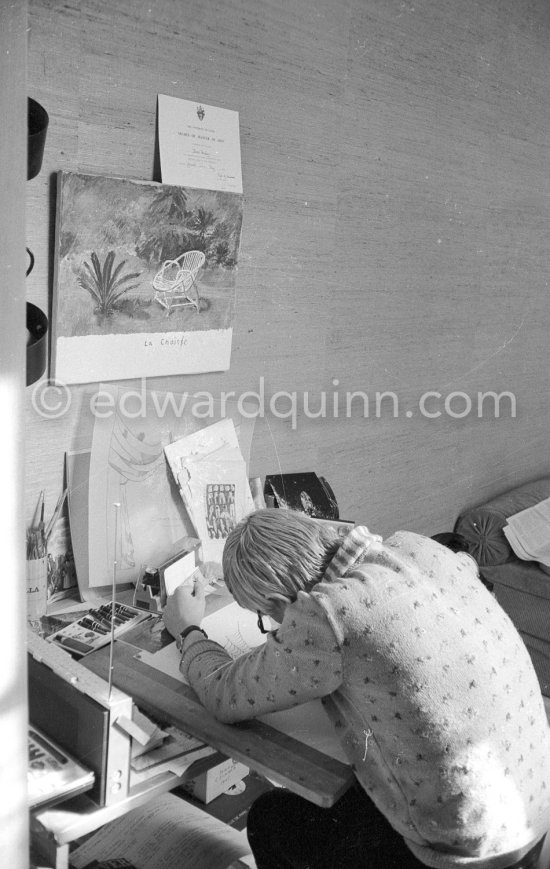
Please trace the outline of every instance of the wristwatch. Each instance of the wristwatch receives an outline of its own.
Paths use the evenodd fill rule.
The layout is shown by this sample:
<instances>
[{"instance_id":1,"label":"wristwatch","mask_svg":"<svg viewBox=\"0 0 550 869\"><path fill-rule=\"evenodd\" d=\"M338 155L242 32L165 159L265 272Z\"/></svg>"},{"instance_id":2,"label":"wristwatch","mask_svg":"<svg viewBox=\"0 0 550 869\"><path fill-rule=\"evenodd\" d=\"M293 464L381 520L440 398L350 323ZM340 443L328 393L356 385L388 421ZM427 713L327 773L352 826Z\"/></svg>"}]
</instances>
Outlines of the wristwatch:
<instances>
[{"instance_id":1,"label":"wristwatch","mask_svg":"<svg viewBox=\"0 0 550 869\"><path fill-rule=\"evenodd\" d=\"M204 630L200 626L194 625L190 625L183 629L176 638L176 645L179 650L181 650L183 646L183 643L188 634L194 631L198 631L202 633L206 639L208 636Z\"/></svg>"}]
</instances>

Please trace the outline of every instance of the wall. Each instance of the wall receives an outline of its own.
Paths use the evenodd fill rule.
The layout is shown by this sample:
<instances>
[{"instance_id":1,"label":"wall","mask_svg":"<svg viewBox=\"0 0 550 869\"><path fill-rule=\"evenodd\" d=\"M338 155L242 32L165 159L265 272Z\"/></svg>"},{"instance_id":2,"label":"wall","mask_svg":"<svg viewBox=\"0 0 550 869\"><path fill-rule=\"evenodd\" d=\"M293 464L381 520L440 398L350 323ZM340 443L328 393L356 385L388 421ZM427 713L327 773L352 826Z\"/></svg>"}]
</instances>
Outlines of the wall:
<instances>
[{"instance_id":1,"label":"wall","mask_svg":"<svg viewBox=\"0 0 550 869\"><path fill-rule=\"evenodd\" d=\"M45 306L51 290L54 199L51 174L60 168L152 179L157 92L239 110L246 209L238 282L238 305L230 372L150 382L173 390L254 391L263 376L267 398L280 390L309 394L311 410L319 408L322 391L340 393L340 418L283 420L269 414L257 424L251 466L252 474L311 469L329 478L344 514L384 534L399 526L430 534L450 528L461 508L549 470L547 451L550 310L547 273L550 97L548 93L550 9L545 0L519 4L506 0L296 0L176 0L60 3L53 0L30 0L29 93L47 106L51 119L43 173L28 185L28 240L37 255L37 266L28 281L28 298ZM27 389L27 514L31 513L39 490L45 486L49 505L61 488L63 452L78 436L78 411L87 393L74 387L71 411L59 420L43 419L34 409ZM516 417L511 416L511 400L503 400L498 420L486 401L481 419L476 414L476 395L491 390L515 395ZM360 390L371 398L370 416L365 419L357 399L351 418L345 418L345 393ZM446 415L443 398L456 391L474 399L473 411L465 416L466 397L455 396ZM395 392L400 412L386 398L376 418L376 392ZM426 401L430 419L419 411L418 401L427 390L442 394Z\"/></svg>"}]
</instances>

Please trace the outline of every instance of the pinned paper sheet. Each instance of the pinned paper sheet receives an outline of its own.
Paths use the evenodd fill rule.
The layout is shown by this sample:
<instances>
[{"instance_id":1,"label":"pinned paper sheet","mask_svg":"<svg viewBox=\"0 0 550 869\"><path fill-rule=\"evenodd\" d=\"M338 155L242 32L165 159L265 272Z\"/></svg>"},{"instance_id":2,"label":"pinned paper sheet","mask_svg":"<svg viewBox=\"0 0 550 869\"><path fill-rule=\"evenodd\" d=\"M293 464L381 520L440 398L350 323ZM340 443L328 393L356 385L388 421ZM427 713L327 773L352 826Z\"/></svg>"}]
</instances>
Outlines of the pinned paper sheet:
<instances>
[{"instance_id":1,"label":"pinned paper sheet","mask_svg":"<svg viewBox=\"0 0 550 869\"><path fill-rule=\"evenodd\" d=\"M207 561L221 562L225 542L230 532L242 518L255 508L248 482L246 464L241 452L233 420L225 419L166 446L164 451L176 482L189 517L202 544L203 559Z\"/></svg>"},{"instance_id":2,"label":"pinned paper sheet","mask_svg":"<svg viewBox=\"0 0 550 869\"><path fill-rule=\"evenodd\" d=\"M241 165L239 121L239 112L202 103L158 94L158 135L162 178L165 184L178 185L239 193L243 193Z\"/></svg>"}]
</instances>

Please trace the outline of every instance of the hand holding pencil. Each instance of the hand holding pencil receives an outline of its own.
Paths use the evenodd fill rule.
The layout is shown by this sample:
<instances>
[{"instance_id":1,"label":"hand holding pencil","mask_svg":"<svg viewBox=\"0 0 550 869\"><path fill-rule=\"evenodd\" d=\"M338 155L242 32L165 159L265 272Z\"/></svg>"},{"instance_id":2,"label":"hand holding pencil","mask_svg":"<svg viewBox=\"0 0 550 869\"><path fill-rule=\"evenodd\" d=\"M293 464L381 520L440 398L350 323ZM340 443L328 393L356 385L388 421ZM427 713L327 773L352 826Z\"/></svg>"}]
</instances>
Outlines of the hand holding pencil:
<instances>
[{"instance_id":1,"label":"hand holding pencil","mask_svg":"<svg viewBox=\"0 0 550 869\"><path fill-rule=\"evenodd\" d=\"M205 594L204 579L198 570L192 584L184 582L168 598L163 613L165 627L173 637L177 637L185 628L191 625L199 626L204 617L205 607Z\"/></svg>"}]
</instances>

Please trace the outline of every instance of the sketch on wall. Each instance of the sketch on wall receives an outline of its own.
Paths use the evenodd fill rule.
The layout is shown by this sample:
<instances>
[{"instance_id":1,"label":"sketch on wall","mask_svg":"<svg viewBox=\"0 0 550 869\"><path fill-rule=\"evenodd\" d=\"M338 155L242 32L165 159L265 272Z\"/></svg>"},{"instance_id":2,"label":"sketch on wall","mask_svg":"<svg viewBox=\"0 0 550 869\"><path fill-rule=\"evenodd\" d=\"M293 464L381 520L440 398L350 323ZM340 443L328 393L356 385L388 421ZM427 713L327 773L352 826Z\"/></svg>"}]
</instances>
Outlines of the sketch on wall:
<instances>
[{"instance_id":1,"label":"sketch on wall","mask_svg":"<svg viewBox=\"0 0 550 869\"><path fill-rule=\"evenodd\" d=\"M235 300L236 275L242 223L242 194L182 187L61 171L58 175L55 281L53 312L52 376L63 383L76 383L221 370L229 369Z\"/></svg>"}]
</instances>

